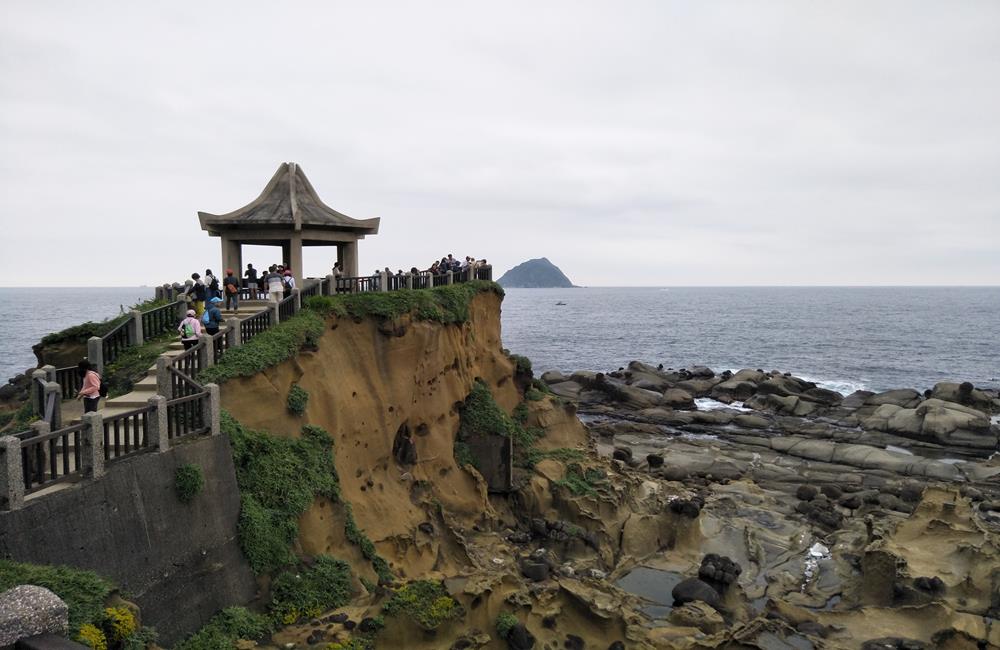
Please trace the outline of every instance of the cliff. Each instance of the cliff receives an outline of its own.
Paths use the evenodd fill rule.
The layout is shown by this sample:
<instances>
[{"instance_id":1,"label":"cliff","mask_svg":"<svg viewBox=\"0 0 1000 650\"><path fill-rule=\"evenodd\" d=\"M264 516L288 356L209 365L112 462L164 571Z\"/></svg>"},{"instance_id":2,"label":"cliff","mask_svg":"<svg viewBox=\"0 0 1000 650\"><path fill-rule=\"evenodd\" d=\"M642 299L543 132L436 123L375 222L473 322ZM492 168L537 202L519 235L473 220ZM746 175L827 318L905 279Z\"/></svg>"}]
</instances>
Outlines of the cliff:
<instances>
[{"instance_id":1,"label":"cliff","mask_svg":"<svg viewBox=\"0 0 1000 650\"><path fill-rule=\"evenodd\" d=\"M502 286L512 288L571 288L575 286L561 270L544 257L530 260L516 266L505 273L497 282Z\"/></svg>"}]
</instances>

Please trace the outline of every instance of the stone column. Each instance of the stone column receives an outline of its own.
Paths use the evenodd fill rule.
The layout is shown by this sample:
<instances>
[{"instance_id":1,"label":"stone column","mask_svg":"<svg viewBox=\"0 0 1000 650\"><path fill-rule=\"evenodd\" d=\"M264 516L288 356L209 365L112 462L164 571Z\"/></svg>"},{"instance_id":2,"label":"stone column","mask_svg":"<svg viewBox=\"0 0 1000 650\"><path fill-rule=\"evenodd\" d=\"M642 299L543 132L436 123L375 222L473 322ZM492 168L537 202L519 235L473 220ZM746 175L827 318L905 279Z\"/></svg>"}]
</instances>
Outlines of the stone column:
<instances>
[{"instance_id":1,"label":"stone column","mask_svg":"<svg viewBox=\"0 0 1000 650\"><path fill-rule=\"evenodd\" d=\"M297 287L292 290L294 310L295 314L302 310L301 309L302 304L301 297L301 289Z\"/></svg>"},{"instance_id":2,"label":"stone column","mask_svg":"<svg viewBox=\"0 0 1000 650\"><path fill-rule=\"evenodd\" d=\"M161 285L154 288L154 300L161 300L165 298L164 289Z\"/></svg>"},{"instance_id":3,"label":"stone column","mask_svg":"<svg viewBox=\"0 0 1000 650\"><path fill-rule=\"evenodd\" d=\"M206 333L202 333L199 338L198 354L201 356L200 363L200 368L207 368L215 365L214 356L214 345L212 336Z\"/></svg>"},{"instance_id":4,"label":"stone column","mask_svg":"<svg viewBox=\"0 0 1000 650\"><path fill-rule=\"evenodd\" d=\"M82 416L82 421L85 425L81 437L83 442L81 471L84 476L90 478L99 478L105 474L104 459L104 448L103 419L100 413L87 413Z\"/></svg>"},{"instance_id":5,"label":"stone column","mask_svg":"<svg viewBox=\"0 0 1000 650\"><path fill-rule=\"evenodd\" d=\"M293 275L297 287L303 287L305 278L303 269L302 242L302 236L300 232L296 232L292 236L290 243L290 258L285 261L290 262Z\"/></svg>"},{"instance_id":6,"label":"stone column","mask_svg":"<svg viewBox=\"0 0 1000 650\"><path fill-rule=\"evenodd\" d=\"M446 275L446 284L450 285L453 284L453 271L449 270Z\"/></svg>"},{"instance_id":7,"label":"stone column","mask_svg":"<svg viewBox=\"0 0 1000 650\"><path fill-rule=\"evenodd\" d=\"M335 282L335 276L331 274L326 276L326 295L330 296L335 295L336 291Z\"/></svg>"},{"instance_id":8,"label":"stone column","mask_svg":"<svg viewBox=\"0 0 1000 650\"><path fill-rule=\"evenodd\" d=\"M221 431L221 398L219 386L213 383L204 385L205 390L208 391L208 399L203 400L203 413L204 421L210 425L210 435L219 435Z\"/></svg>"},{"instance_id":9,"label":"stone column","mask_svg":"<svg viewBox=\"0 0 1000 650\"><path fill-rule=\"evenodd\" d=\"M222 268L219 269L219 278L224 277L226 269L233 269L235 274L239 276L243 269L242 260L242 242L232 239L225 235L221 235L222 257Z\"/></svg>"},{"instance_id":10,"label":"stone column","mask_svg":"<svg viewBox=\"0 0 1000 650\"><path fill-rule=\"evenodd\" d=\"M178 299L175 304L176 312L176 316L179 321L186 317L186 313L188 310L188 305L187 301L183 299Z\"/></svg>"},{"instance_id":11,"label":"stone column","mask_svg":"<svg viewBox=\"0 0 1000 650\"><path fill-rule=\"evenodd\" d=\"M411 273L406 273L406 288L412 290L414 287L414 275Z\"/></svg>"},{"instance_id":12,"label":"stone column","mask_svg":"<svg viewBox=\"0 0 1000 650\"><path fill-rule=\"evenodd\" d=\"M171 374L169 370L172 358L165 355L157 356L156 364L157 394L168 399L173 399Z\"/></svg>"},{"instance_id":13,"label":"stone column","mask_svg":"<svg viewBox=\"0 0 1000 650\"><path fill-rule=\"evenodd\" d=\"M103 343L101 338L96 336L88 338L87 345L87 359L96 369L98 373L103 375L104 370L103 351Z\"/></svg>"},{"instance_id":14,"label":"stone column","mask_svg":"<svg viewBox=\"0 0 1000 650\"><path fill-rule=\"evenodd\" d=\"M21 441L11 436L0 437L0 509L7 510L16 510L22 507L24 502L24 482L21 453Z\"/></svg>"},{"instance_id":15,"label":"stone column","mask_svg":"<svg viewBox=\"0 0 1000 650\"><path fill-rule=\"evenodd\" d=\"M291 240L286 240L281 243L282 254L281 263L283 265L287 264L291 265L292 248L292 244ZM294 269L293 272L294 275Z\"/></svg>"},{"instance_id":16,"label":"stone column","mask_svg":"<svg viewBox=\"0 0 1000 650\"><path fill-rule=\"evenodd\" d=\"M61 385L53 381L45 383L44 390L44 402L46 406L46 411L45 418L54 430L62 427L61 405L62 403L62 389ZM47 412L50 402L53 406L53 411L50 418Z\"/></svg>"},{"instance_id":17,"label":"stone column","mask_svg":"<svg viewBox=\"0 0 1000 650\"><path fill-rule=\"evenodd\" d=\"M148 404L155 409L150 415L147 421L146 440L149 447L161 452L169 450L169 429L167 413L167 399L161 395L157 395L148 399Z\"/></svg>"},{"instance_id":18,"label":"stone column","mask_svg":"<svg viewBox=\"0 0 1000 650\"><path fill-rule=\"evenodd\" d=\"M379 271L379 291L384 292L389 291L388 280L389 282L389 275L384 271Z\"/></svg>"},{"instance_id":19,"label":"stone column","mask_svg":"<svg viewBox=\"0 0 1000 650\"><path fill-rule=\"evenodd\" d=\"M142 321L142 315L140 311L136 310L131 310L130 315L131 319L129 326L131 333L133 344L137 346L142 345L144 341L144 335Z\"/></svg>"},{"instance_id":20,"label":"stone column","mask_svg":"<svg viewBox=\"0 0 1000 650\"><path fill-rule=\"evenodd\" d=\"M56 367L52 365L47 364L47 365L42 366L38 369L45 372L46 381L51 382L56 381Z\"/></svg>"},{"instance_id":21,"label":"stone column","mask_svg":"<svg viewBox=\"0 0 1000 650\"><path fill-rule=\"evenodd\" d=\"M358 248L357 240L352 242L347 242L343 244L343 254L341 260L343 264L342 268L345 276L350 277L358 277L359 273Z\"/></svg>"},{"instance_id":22,"label":"stone column","mask_svg":"<svg viewBox=\"0 0 1000 650\"><path fill-rule=\"evenodd\" d=\"M29 396L32 401L34 415L44 419L45 413L45 394L44 387L47 382L47 373L42 369L36 369L31 374L31 379Z\"/></svg>"},{"instance_id":23,"label":"stone column","mask_svg":"<svg viewBox=\"0 0 1000 650\"><path fill-rule=\"evenodd\" d=\"M280 320L278 305L278 303L274 302L269 302L267 307L271 312L271 328L279 324Z\"/></svg>"},{"instance_id":24,"label":"stone column","mask_svg":"<svg viewBox=\"0 0 1000 650\"><path fill-rule=\"evenodd\" d=\"M237 347L242 345L242 340L240 324L241 320L237 317L232 317L226 320L226 325L228 329L226 336L227 336L227 346L230 348Z\"/></svg>"}]
</instances>

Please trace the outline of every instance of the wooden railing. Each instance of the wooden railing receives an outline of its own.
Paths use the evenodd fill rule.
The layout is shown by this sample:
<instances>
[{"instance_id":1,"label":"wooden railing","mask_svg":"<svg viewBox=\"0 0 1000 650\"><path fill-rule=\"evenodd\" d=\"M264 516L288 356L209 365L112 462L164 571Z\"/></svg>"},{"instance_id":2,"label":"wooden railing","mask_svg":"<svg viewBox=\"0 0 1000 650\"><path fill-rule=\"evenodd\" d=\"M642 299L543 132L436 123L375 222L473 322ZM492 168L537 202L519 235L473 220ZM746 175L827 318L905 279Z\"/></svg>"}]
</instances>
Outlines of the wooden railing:
<instances>
[{"instance_id":1,"label":"wooden railing","mask_svg":"<svg viewBox=\"0 0 1000 650\"><path fill-rule=\"evenodd\" d=\"M293 294L281 300L278 304L278 312L279 322L284 321L295 315L296 310L295 297Z\"/></svg>"},{"instance_id":2,"label":"wooden railing","mask_svg":"<svg viewBox=\"0 0 1000 650\"><path fill-rule=\"evenodd\" d=\"M151 310L146 312L142 312L141 317L143 338L147 339L157 337L169 332L177 326L178 318L176 303L171 303Z\"/></svg>"},{"instance_id":3,"label":"wooden railing","mask_svg":"<svg viewBox=\"0 0 1000 650\"><path fill-rule=\"evenodd\" d=\"M268 329L271 325L271 310L265 310L257 314L241 321L239 334L241 343L245 343L258 334Z\"/></svg>"},{"instance_id":4,"label":"wooden railing","mask_svg":"<svg viewBox=\"0 0 1000 650\"><path fill-rule=\"evenodd\" d=\"M73 480L78 477L82 464L82 435L85 425L80 424L44 434L35 435L21 439L22 474L25 494L29 494L58 483Z\"/></svg>"},{"instance_id":5,"label":"wooden railing","mask_svg":"<svg viewBox=\"0 0 1000 650\"><path fill-rule=\"evenodd\" d=\"M171 359L170 367L178 371L184 375L193 379L198 375L203 368L203 358L201 352L204 343L199 341L196 345L176 356Z\"/></svg>"},{"instance_id":6,"label":"wooden railing","mask_svg":"<svg viewBox=\"0 0 1000 650\"><path fill-rule=\"evenodd\" d=\"M77 366L73 366L65 368L58 368L55 372L55 381L61 386L62 399L73 399L82 386L82 379L79 374L79 370Z\"/></svg>"},{"instance_id":7,"label":"wooden railing","mask_svg":"<svg viewBox=\"0 0 1000 650\"><path fill-rule=\"evenodd\" d=\"M104 457L106 462L112 462L150 449L147 433L150 427L150 418L155 417L156 407L151 405L113 416L102 421L103 429Z\"/></svg>"},{"instance_id":8,"label":"wooden railing","mask_svg":"<svg viewBox=\"0 0 1000 650\"><path fill-rule=\"evenodd\" d=\"M102 359L104 364L113 364L118 357L120 353L135 344L132 334L131 320L126 320L106 334L102 337Z\"/></svg>"},{"instance_id":9,"label":"wooden railing","mask_svg":"<svg viewBox=\"0 0 1000 650\"><path fill-rule=\"evenodd\" d=\"M228 331L221 331L212 336L212 347L211 352L213 359L213 364L218 363L229 346L229 337L230 335Z\"/></svg>"},{"instance_id":10,"label":"wooden railing","mask_svg":"<svg viewBox=\"0 0 1000 650\"><path fill-rule=\"evenodd\" d=\"M210 429L205 417L205 403L209 398L208 390L187 396L169 400L167 406L168 439L172 441L181 437L197 435L208 433Z\"/></svg>"}]
</instances>

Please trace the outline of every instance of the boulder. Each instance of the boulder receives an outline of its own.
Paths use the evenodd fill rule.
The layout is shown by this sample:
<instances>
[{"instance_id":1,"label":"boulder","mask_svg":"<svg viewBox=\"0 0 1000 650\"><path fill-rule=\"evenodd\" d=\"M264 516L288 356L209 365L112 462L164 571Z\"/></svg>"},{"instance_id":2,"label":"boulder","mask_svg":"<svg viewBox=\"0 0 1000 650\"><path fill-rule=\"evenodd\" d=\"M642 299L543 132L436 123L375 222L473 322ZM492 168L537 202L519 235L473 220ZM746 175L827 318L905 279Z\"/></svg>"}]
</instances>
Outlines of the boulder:
<instances>
[{"instance_id":1,"label":"boulder","mask_svg":"<svg viewBox=\"0 0 1000 650\"><path fill-rule=\"evenodd\" d=\"M43 587L31 585L19 585L0 594L0 647L12 646L20 639L50 633L64 636L68 631L69 620L67 604L54 593Z\"/></svg>"},{"instance_id":2,"label":"boulder","mask_svg":"<svg viewBox=\"0 0 1000 650\"><path fill-rule=\"evenodd\" d=\"M984 391L977 389L969 382L960 383L942 382L935 385L930 394L931 398L955 403L971 407L987 413L991 412L994 407L994 399Z\"/></svg>"},{"instance_id":3,"label":"boulder","mask_svg":"<svg viewBox=\"0 0 1000 650\"><path fill-rule=\"evenodd\" d=\"M664 459L662 455L654 454L649 454L646 458L648 466L655 469L661 467L664 463Z\"/></svg>"},{"instance_id":4,"label":"boulder","mask_svg":"<svg viewBox=\"0 0 1000 650\"><path fill-rule=\"evenodd\" d=\"M741 565L729 558L712 553L705 555L699 568L698 577L710 585L717 585L724 588L736 582L742 571Z\"/></svg>"},{"instance_id":5,"label":"boulder","mask_svg":"<svg viewBox=\"0 0 1000 650\"><path fill-rule=\"evenodd\" d=\"M841 406L851 409L856 409L862 407L869 398L876 394L871 391L858 390L843 399Z\"/></svg>"},{"instance_id":6,"label":"boulder","mask_svg":"<svg viewBox=\"0 0 1000 650\"><path fill-rule=\"evenodd\" d=\"M676 626L696 628L707 634L714 634L723 630L726 626L724 619L714 608L701 601L693 601L673 609L667 619Z\"/></svg>"},{"instance_id":7,"label":"boulder","mask_svg":"<svg viewBox=\"0 0 1000 650\"><path fill-rule=\"evenodd\" d=\"M733 423L740 427L752 429L766 429L770 427L770 421L763 417L755 415L746 414L742 414L737 416L733 419Z\"/></svg>"},{"instance_id":8,"label":"boulder","mask_svg":"<svg viewBox=\"0 0 1000 650\"><path fill-rule=\"evenodd\" d=\"M694 379L686 380L676 383L675 388L681 389L694 396L701 396L708 395L714 386L720 383L723 380L716 378L710 379Z\"/></svg>"},{"instance_id":9,"label":"boulder","mask_svg":"<svg viewBox=\"0 0 1000 650\"><path fill-rule=\"evenodd\" d=\"M531 650L535 644L535 638L522 623L518 623L510 630L506 638L509 650Z\"/></svg>"},{"instance_id":10,"label":"boulder","mask_svg":"<svg viewBox=\"0 0 1000 650\"><path fill-rule=\"evenodd\" d=\"M742 380L735 377L718 384L713 387L710 393L711 397L721 400L726 399L737 401L743 401L749 399L756 391L757 384Z\"/></svg>"},{"instance_id":11,"label":"boulder","mask_svg":"<svg viewBox=\"0 0 1000 650\"><path fill-rule=\"evenodd\" d=\"M701 601L716 609L719 608L721 599L719 593L712 587L701 579L695 578L687 578L676 585L672 591L675 606L682 605L690 602Z\"/></svg>"},{"instance_id":12,"label":"boulder","mask_svg":"<svg viewBox=\"0 0 1000 650\"><path fill-rule=\"evenodd\" d=\"M551 386L551 385L567 381L567 379L560 371L547 371L541 375L541 380L545 383Z\"/></svg>"},{"instance_id":13,"label":"boulder","mask_svg":"<svg viewBox=\"0 0 1000 650\"><path fill-rule=\"evenodd\" d=\"M802 501L812 501L816 498L818 491L816 487L803 484L798 487L796 491L796 497Z\"/></svg>"},{"instance_id":14,"label":"boulder","mask_svg":"<svg viewBox=\"0 0 1000 650\"><path fill-rule=\"evenodd\" d=\"M564 381L549 385L550 390L556 395L563 398L575 401L579 400L582 389L582 385L574 381Z\"/></svg>"},{"instance_id":15,"label":"boulder","mask_svg":"<svg viewBox=\"0 0 1000 650\"><path fill-rule=\"evenodd\" d=\"M694 399L692 395L686 391L678 388L672 388L664 391L662 396L663 398L662 403L667 406L674 408L694 408Z\"/></svg>"},{"instance_id":16,"label":"boulder","mask_svg":"<svg viewBox=\"0 0 1000 650\"><path fill-rule=\"evenodd\" d=\"M867 406L873 406L892 405L904 408L915 408L922 400L922 396L916 390L908 389L897 389L871 395L863 402Z\"/></svg>"},{"instance_id":17,"label":"boulder","mask_svg":"<svg viewBox=\"0 0 1000 650\"><path fill-rule=\"evenodd\" d=\"M550 568L548 564L544 562L538 562L526 558L521 560L520 565L521 572L525 577L534 582L543 582L549 578Z\"/></svg>"}]
</instances>

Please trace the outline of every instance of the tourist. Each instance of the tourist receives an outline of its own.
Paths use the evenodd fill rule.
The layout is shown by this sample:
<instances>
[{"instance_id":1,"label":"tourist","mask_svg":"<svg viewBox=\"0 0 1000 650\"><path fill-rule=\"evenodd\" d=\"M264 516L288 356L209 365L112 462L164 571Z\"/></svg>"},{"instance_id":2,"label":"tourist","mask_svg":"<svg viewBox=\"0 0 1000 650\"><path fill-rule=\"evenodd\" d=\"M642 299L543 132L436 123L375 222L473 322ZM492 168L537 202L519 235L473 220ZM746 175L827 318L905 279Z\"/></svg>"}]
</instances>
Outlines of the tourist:
<instances>
[{"instance_id":1,"label":"tourist","mask_svg":"<svg viewBox=\"0 0 1000 650\"><path fill-rule=\"evenodd\" d=\"M338 293L346 291L346 283L343 279L344 274L342 262L338 261L333 267L332 272L335 290Z\"/></svg>"},{"instance_id":2,"label":"tourist","mask_svg":"<svg viewBox=\"0 0 1000 650\"><path fill-rule=\"evenodd\" d=\"M277 267L272 265L266 277L266 282L270 301L275 302L280 302L283 298L283 287L282 276L277 272Z\"/></svg>"},{"instance_id":3,"label":"tourist","mask_svg":"<svg viewBox=\"0 0 1000 650\"><path fill-rule=\"evenodd\" d=\"M81 360L78 364L78 374L82 381L82 385L76 396L76 399L82 399L84 406L84 413L92 413L98 410L99 402L101 395L101 377L96 371L93 365L88 360Z\"/></svg>"},{"instance_id":4,"label":"tourist","mask_svg":"<svg viewBox=\"0 0 1000 650\"><path fill-rule=\"evenodd\" d=\"M292 292L296 287L294 275L290 269L286 268L284 272L282 280L285 293L285 297L290 296Z\"/></svg>"},{"instance_id":5,"label":"tourist","mask_svg":"<svg viewBox=\"0 0 1000 650\"><path fill-rule=\"evenodd\" d=\"M205 309L205 302L207 298L207 289L205 284L198 273L193 273L191 277L193 283L189 288L187 294L193 301L193 306L197 317L201 317Z\"/></svg>"},{"instance_id":6,"label":"tourist","mask_svg":"<svg viewBox=\"0 0 1000 650\"><path fill-rule=\"evenodd\" d=\"M202 323L205 327L206 333L213 336L218 333L223 319L219 306L224 300L217 296L210 299L208 308L202 318Z\"/></svg>"},{"instance_id":7,"label":"tourist","mask_svg":"<svg viewBox=\"0 0 1000 650\"><path fill-rule=\"evenodd\" d=\"M220 297L221 295L220 287L218 278L214 275L210 269L206 269L205 274L204 281L208 290L207 298Z\"/></svg>"},{"instance_id":8,"label":"tourist","mask_svg":"<svg viewBox=\"0 0 1000 650\"><path fill-rule=\"evenodd\" d=\"M252 266L254 265L248 263L246 269L243 274L246 279L246 287L252 291L255 287L258 288L258 271Z\"/></svg>"},{"instance_id":9,"label":"tourist","mask_svg":"<svg viewBox=\"0 0 1000 650\"><path fill-rule=\"evenodd\" d=\"M238 314L239 285L239 281L235 276L232 269L228 269L224 282L226 309Z\"/></svg>"},{"instance_id":10,"label":"tourist","mask_svg":"<svg viewBox=\"0 0 1000 650\"><path fill-rule=\"evenodd\" d=\"M181 337L181 341L186 351L197 344L202 331L202 327L195 310L187 310L186 317L182 320L177 329L180 333Z\"/></svg>"}]
</instances>

